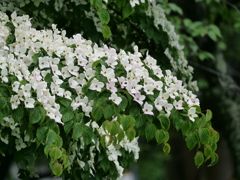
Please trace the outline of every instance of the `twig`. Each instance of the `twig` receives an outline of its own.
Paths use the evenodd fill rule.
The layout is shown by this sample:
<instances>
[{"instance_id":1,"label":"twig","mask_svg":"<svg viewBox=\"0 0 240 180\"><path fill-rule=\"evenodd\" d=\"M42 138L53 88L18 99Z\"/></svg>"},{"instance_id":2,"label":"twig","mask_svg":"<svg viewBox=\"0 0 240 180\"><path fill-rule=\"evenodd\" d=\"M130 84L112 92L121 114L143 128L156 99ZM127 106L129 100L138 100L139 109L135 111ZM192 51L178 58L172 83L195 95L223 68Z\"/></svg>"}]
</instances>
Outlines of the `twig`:
<instances>
[{"instance_id":1,"label":"twig","mask_svg":"<svg viewBox=\"0 0 240 180\"><path fill-rule=\"evenodd\" d=\"M226 0L220 0L233 8L240 14L240 11L237 6L233 4Z\"/></svg>"}]
</instances>

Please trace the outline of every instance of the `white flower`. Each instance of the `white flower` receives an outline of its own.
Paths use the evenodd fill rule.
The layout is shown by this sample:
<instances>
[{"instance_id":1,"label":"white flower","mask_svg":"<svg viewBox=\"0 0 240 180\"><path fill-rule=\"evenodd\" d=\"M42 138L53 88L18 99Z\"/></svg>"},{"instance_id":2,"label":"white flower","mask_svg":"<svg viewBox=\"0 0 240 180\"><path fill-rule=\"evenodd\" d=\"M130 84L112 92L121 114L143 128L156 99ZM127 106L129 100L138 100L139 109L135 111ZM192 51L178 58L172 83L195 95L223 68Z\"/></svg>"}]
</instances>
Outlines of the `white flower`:
<instances>
[{"instance_id":1,"label":"white flower","mask_svg":"<svg viewBox=\"0 0 240 180\"><path fill-rule=\"evenodd\" d=\"M20 103L20 101L18 95L12 95L10 100L12 109L17 109L17 108Z\"/></svg>"},{"instance_id":2,"label":"white flower","mask_svg":"<svg viewBox=\"0 0 240 180\"><path fill-rule=\"evenodd\" d=\"M62 76L64 79L70 77L71 76L68 70L68 67L66 66L64 66L61 71L62 75Z\"/></svg>"},{"instance_id":3,"label":"white flower","mask_svg":"<svg viewBox=\"0 0 240 180\"><path fill-rule=\"evenodd\" d=\"M18 139L15 139L15 142L17 151L21 150L22 149L27 147L28 146L24 143L22 138Z\"/></svg>"},{"instance_id":4,"label":"white flower","mask_svg":"<svg viewBox=\"0 0 240 180\"><path fill-rule=\"evenodd\" d=\"M115 82L112 81L108 83L107 82L106 87L107 89L112 92L117 92L117 88L115 86Z\"/></svg>"},{"instance_id":5,"label":"white flower","mask_svg":"<svg viewBox=\"0 0 240 180\"><path fill-rule=\"evenodd\" d=\"M95 74L95 70L91 69L93 68L88 68L87 70L86 68L85 75L88 80L94 76Z\"/></svg>"},{"instance_id":6,"label":"white flower","mask_svg":"<svg viewBox=\"0 0 240 180\"><path fill-rule=\"evenodd\" d=\"M173 104L175 108L176 109L180 110L184 109L182 106L182 102L183 104L182 100L176 101L175 99L173 103Z\"/></svg>"},{"instance_id":7,"label":"white flower","mask_svg":"<svg viewBox=\"0 0 240 180\"><path fill-rule=\"evenodd\" d=\"M19 81L15 81L12 85L12 90L17 93L18 93L19 88L20 84L20 82Z\"/></svg>"},{"instance_id":8,"label":"white flower","mask_svg":"<svg viewBox=\"0 0 240 180\"><path fill-rule=\"evenodd\" d=\"M195 107L191 107L188 111L188 115L190 120L194 122L196 120L193 118L197 117L196 110L196 108Z\"/></svg>"},{"instance_id":9,"label":"white flower","mask_svg":"<svg viewBox=\"0 0 240 180\"><path fill-rule=\"evenodd\" d=\"M45 68L49 68L50 66L49 62L50 58L47 56L43 56L45 57L39 57L39 68L41 69Z\"/></svg>"},{"instance_id":10,"label":"white flower","mask_svg":"<svg viewBox=\"0 0 240 180\"><path fill-rule=\"evenodd\" d=\"M95 78L91 81L91 84L89 88L89 89L99 91L99 93L104 86L104 83L101 82Z\"/></svg>"},{"instance_id":11,"label":"white flower","mask_svg":"<svg viewBox=\"0 0 240 180\"><path fill-rule=\"evenodd\" d=\"M154 86L152 85L144 85L144 90L146 93L147 94L153 95L154 93L153 94Z\"/></svg>"},{"instance_id":12,"label":"white flower","mask_svg":"<svg viewBox=\"0 0 240 180\"><path fill-rule=\"evenodd\" d=\"M116 104L119 105L120 104L122 100L121 97L117 96L117 95L114 91L114 94L113 92L109 98L110 99Z\"/></svg>"},{"instance_id":13,"label":"white flower","mask_svg":"<svg viewBox=\"0 0 240 180\"><path fill-rule=\"evenodd\" d=\"M147 101L144 105L143 110L144 114L154 115L152 111L153 110L153 106L150 104L147 103Z\"/></svg>"},{"instance_id":14,"label":"white flower","mask_svg":"<svg viewBox=\"0 0 240 180\"><path fill-rule=\"evenodd\" d=\"M8 83L8 77L7 79L8 71L6 68L3 68L1 72L1 76L0 77L3 82Z\"/></svg>"},{"instance_id":15,"label":"white flower","mask_svg":"<svg viewBox=\"0 0 240 180\"><path fill-rule=\"evenodd\" d=\"M30 93L31 88L31 84L25 84L27 85L22 85L21 88L22 88L24 97L30 97L31 95L31 91Z\"/></svg>"},{"instance_id":16,"label":"white flower","mask_svg":"<svg viewBox=\"0 0 240 180\"><path fill-rule=\"evenodd\" d=\"M136 93L134 96L134 100L140 104L141 106L143 103L144 98L145 100L145 96L140 94L141 93Z\"/></svg>"},{"instance_id":17,"label":"white flower","mask_svg":"<svg viewBox=\"0 0 240 180\"><path fill-rule=\"evenodd\" d=\"M163 109L161 108L167 104L167 100L162 99L161 96L159 96L155 99L154 103L155 107L160 111Z\"/></svg>"},{"instance_id":18,"label":"white flower","mask_svg":"<svg viewBox=\"0 0 240 180\"><path fill-rule=\"evenodd\" d=\"M32 98L28 98L23 102L25 103L25 107L28 108L34 108L34 106L35 100Z\"/></svg>"},{"instance_id":19,"label":"white flower","mask_svg":"<svg viewBox=\"0 0 240 180\"><path fill-rule=\"evenodd\" d=\"M78 75L79 67L78 66L74 66L73 62L72 64L71 62L68 66L68 69L71 74L77 76Z\"/></svg>"}]
</instances>

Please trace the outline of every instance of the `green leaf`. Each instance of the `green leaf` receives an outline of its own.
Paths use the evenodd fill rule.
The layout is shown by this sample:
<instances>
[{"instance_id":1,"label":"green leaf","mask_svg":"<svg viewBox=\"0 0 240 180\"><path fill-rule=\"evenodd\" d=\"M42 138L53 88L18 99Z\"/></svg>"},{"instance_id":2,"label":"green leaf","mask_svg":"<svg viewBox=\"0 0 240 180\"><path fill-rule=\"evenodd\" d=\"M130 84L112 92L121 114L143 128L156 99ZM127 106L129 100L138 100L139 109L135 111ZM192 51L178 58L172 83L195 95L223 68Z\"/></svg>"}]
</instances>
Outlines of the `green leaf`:
<instances>
[{"instance_id":1,"label":"green leaf","mask_svg":"<svg viewBox=\"0 0 240 180\"><path fill-rule=\"evenodd\" d=\"M15 122L19 122L24 116L24 109L23 105L19 105L18 108L13 110L12 112L12 116L15 121Z\"/></svg>"},{"instance_id":2,"label":"green leaf","mask_svg":"<svg viewBox=\"0 0 240 180\"><path fill-rule=\"evenodd\" d=\"M118 121L122 124L123 128L125 131L130 127L134 127L135 124L135 120L133 116L129 115L119 115L118 117Z\"/></svg>"},{"instance_id":3,"label":"green leaf","mask_svg":"<svg viewBox=\"0 0 240 180\"><path fill-rule=\"evenodd\" d=\"M60 97L59 102L67 108L71 105L71 100L65 98L61 98Z\"/></svg>"},{"instance_id":4,"label":"green leaf","mask_svg":"<svg viewBox=\"0 0 240 180\"><path fill-rule=\"evenodd\" d=\"M217 143L219 141L220 137L218 132L214 130L211 130L211 133L210 133L212 137L211 138L213 143Z\"/></svg>"},{"instance_id":5,"label":"green leaf","mask_svg":"<svg viewBox=\"0 0 240 180\"><path fill-rule=\"evenodd\" d=\"M99 9L97 13L102 24L108 24L109 20L110 22L110 17L108 11L105 9L100 9L100 11Z\"/></svg>"},{"instance_id":6,"label":"green leaf","mask_svg":"<svg viewBox=\"0 0 240 180\"><path fill-rule=\"evenodd\" d=\"M217 148L217 143L212 143L214 144L211 144L212 151L215 152Z\"/></svg>"},{"instance_id":7,"label":"green leaf","mask_svg":"<svg viewBox=\"0 0 240 180\"><path fill-rule=\"evenodd\" d=\"M158 118L160 122L161 126L164 130L168 130L170 127L170 121L168 117L163 115L160 115Z\"/></svg>"},{"instance_id":8,"label":"green leaf","mask_svg":"<svg viewBox=\"0 0 240 180\"><path fill-rule=\"evenodd\" d=\"M7 104L7 99L5 97L1 96L0 99L0 110L4 108Z\"/></svg>"},{"instance_id":9,"label":"green leaf","mask_svg":"<svg viewBox=\"0 0 240 180\"><path fill-rule=\"evenodd\" d=\"M75 123L73 127L73 139L75 140L82 136L83 132L83 124L79 123Z\"/></svg>"},{"instance_id":10,"label":"green leaf","mask_svg":"<svg viewBox=\"0 0 240 180\"><path fill-rule=\"evenodd\" d=\"M211 163L207 166L209 167L215 165L218 161L219 158L217 154L215 153L213 153L211 157Z\"/></svg>"},{"instance_id":11,"label":"green leaf","mask_svg":"<svg viewBox=\"0 0 240 180\"><path fill-rule=\"evenodd\" d=\"M74 115L74 113L70 111L65 111L67 112L64 112L62 117L62 121L65 123L73 119Z\"/></svg>"},{"instance_id":12,"label":"green leaf","mask_svg":"<svg viewBox=\"0 0 240 180\"><path fill-rule=\"evenodd\" d=\"M64 169L66 169L69 165L69 159L67 155L63 154L61 158L62 164L64 165Z\"/></svg>"},{"instance_id":13,"label":"green leaf","mask_svg":"<svg viewBox=\"0 0 240 180\"><path fill-rule=\"evenodd\" d=\"M74 122L73 121L69 121L65 123L64 124L64 130L67 136L69 134L73 126Z\"/></svg>"},{"instance_id":14,"label":"green leaf","mask_svg":"<svg viewBox=\"0 0 240 180\"><path fill-rule=\"evenodd\" d=\"M49 73L45 76L44 81L47 82L49 85L52 81L53 83L52 75L53 74Z\"/></svg>"},{"instance_id":15,"label":"green leaf","mask_svg":"<svg viewBox=\"0 0 240 180\"><path fill-rule=\"evenodd\" d=\"M92 68L93 68L99 65L101 61L102 60L98 60L96 61L92 64Z\"/></svg>"},{"instance_id":16,"label":"green leaf","mask_svg":"<svg viewBox=\"0 0 240 180\"><path fill-rule=\"evenodd\" d=\"M197 133L191 133L190 135L189 133L185 139L187 146L189 149L190 150L192 150L198 142L198 138L196 134Z\"/></svg>"},{"instance_id":17,"label":"green leaf","mask_svg":"<svg viewBox=\"0 0 240 180\"><path fill-rule=\"evenodd\" d=\"M45 140L47 133L48 127L44 126L43 127L39 127L37 130L36 135L37 139L42 142Z\"/></svg>"},{"instance_id":18,"label":"green leaf","mask_svg":"<svg viewBox=\"0 0 240 180\"><path fill-rule=\"evenodd\" d=\"M117 7L121 10L123 8L127 1L125 0L118 0L116 1Z\"/></svg>"},{"instance_id":19,"label":"green leaf","mask_svg":"<svg viewBox=\"0 0 240 180\"><path fill-rule=\"evenodd\" d=\"M46 144L49 145L54 144L55 140L59 137L56 136L58 136L54 130L50 129L49 128L46 138Z\"/></svg>"},{"instance_id":20,"label":"green leaf","mask_svg":"<svg viewBox=\"0 0 240 180\"><path fill-rule=\"evenodd\" d=\"M153 123L149 123L149 125L148 123L145 129L145 134L147 141L151 140L155 135L156 127Z\"/></svg>"},{"instance_id":21,"label":"green leaf","mask_svg":"<svg viewBox=\"0 0 240 180\"><path fill-rule=\"evenodd\" d=\"M212 118L212 114L211 110L208 109L206 115L206 121L210 121Z\"/></svg>"},{"instance_id":22,"label":"green leaf","mask_svg":"<svg viewBox=\"0 0 240 180\"><path fill-rule=\"evenodd\" d=\"M130 3L126 3L122 11L122 15L123 19L124 19L128 17L132 14L134 13L134 9L131 7Z\"/></svg>"},{"instance_id":23,"label":"green leaf","mask_svg":"<svg viewBox=\"0 0 240 180\"><path fill-rule=\"evenodd\" d=\"M177 131L179 131L182 127L184 123L185 122L181 119L178 119L174 121L174 124Z\"/></svg>"},{"instance_id":24,"label":"green leaf","mask_svg":"<svg viewBox=\"0 0 240 180\"><path fill-rule=\"evenodd\" d=\"M156 130L155 135L156 140L158 144L162 144L164 142L165 138L165 131L161 129L160 130Z\"/></svg>"},{"instance_id":25,"label":"green leaf","mask_svg":"<svg viewBox=\"0 0 240 180\"><path fill-rule=\"evenodd\" d=\"M139 128L143 126L146 122L147 119L146 116L147 115L141 114L136 118L136 127Z\"/></svg>"},{"instance_id":26,"label":"green leaf","mask_svg":"<svg viewBox=\"0 0 240 180\"><path fill-rule=\"evenodd\" d=\"M204 157L202 152L200 151L198 151L195 156L194 159L195 164L198 168L199 167L203 164L204 160Z\"/></svg>"},{"instance_id":27,"label":"green leaf","mask_svg":"<svg viewBox=\"0 0 240 180\"><path fill-rule=\"evenodd\" d=\"M130 115L134 117L136 117L140 115L140 109L138 105L135 103L134 103L132 109L131 107L129 111L129 115ZM134 105L136 104L136 106Z\"/></svg>"},{"instance_id":28,"label":"green leaf","mask_svg":"<svg viewBox=\"0 0 240 180\"><path fill-rule=\"evenodd\" d=\"M93 132L92 128L88 127L89 126L84 126L83 129L83 138L85 145L87 145L91 143L93 136Z\"/></svg>"},{"instance_id":29,"label":"green leaf","mask_svg":"<svg viewBox=\"0 0 240 180\"><path fill-rule=\"evenodd\" d=\"M202 144L205 144L209 141L210 135L209 129L205 128L199 129L199 133L198 131L199 135L200 141Z\"/></svg>"},{"instance_id":30,"label":"green leaf","mask_svg":"<svg viewBox=\"0 0 240 180\"><path fill-rule=\"evenodd\" d=\"M96 6L101 9L103 5L102 0L90 0L90 2L92 6Z\"/></svg>"},{"instance_id":31,"label":"green leaf","mask_svg":"<svg viewBox=\"0 0 240 180\"><path fill-rule=\"evenodd\" d=\"M117 134L120 127L119 122L117 121L111 121L113 122L109 121L105 121L103 124L104 129L108 130L112 136L115 136Z\"/></svg>"},{"instance_id":32,"label":"green leaf","mask_svg":"<svg viewBox=\"0 0 240 180\"><path fill-rule=\"evenodd\" d=\"M124 133L124 131L123 130L119 128L117 138L119 142L123 140L125 136Z\"/></svg>"},{"instance_id":33,"label":"green leaf","mask_svg":"<svg viewBox=\"0 0 240 180\"><path fill-rule=\"evenodd\" d=\"M63 170L63 166L59 163L56 161L54 163L50 165L50 167L54 175L58 177L59 176L61 175Z\"/></svg>"},{"instance_id":34,"label":"green leaf","mask_svg":"<svg viewBox=\"0 0 240 180\"><path fill-rule=\"evenodd\" d=\"M100 97L97 101L95 106L97 107L104 103L104 102L108 101L108 98L106 97Z\"/></svg>"},{"instance_id":35,"label":"green leaf","mask_svg":"<svg viewBox=\"0 0 240 180\"><path fill-rule=\"evenodd\" d=\"M173 3L168 3L168 5L172 11L179 13L181 16L183 13L183 12L181 8L175 4Z\"/></svg>"},{"instance_id":36,"label":"green leaf","mask_svg":"<svg viewBox=\"0 0 240 180\"><path fill-rule=\"evenodd\" d=\"M212 156L212 150L211 146L207 144L206 146L205 144L204 150L204 154L207 160L208 159Z\"/></svg>"},{"instance_id":37,"label":"green leaf","mask_svg":"<svg viewBox=\"0 0 240 180\"><path fill-rule=\"evenodd\" d=\"M129 140L132 141L136 135L136 131L132 128L128 128L126 132L126 134Z\"/></svg>"},{"instance_id":38,"label":"green leaf","mask_svg":"<svg viewBox=\"0 0 240 180\"><path fill-rule=\"evenodd\" d=\"M183 124L181 130L182 130L182 134L185 135L188 133L189 133L189 132L191 129L191 122L185 121L183 121Z\"/></svg>"},{"instance_id":39,"label":"green leaf","mask_svg":"<svg viewBox=\"0 0 240 180\"><path fill-rule=\"evenodd\" d=\"M124 96L120 96L122 99L121 103L119 105L120 108L123 112L125 110L128 104L128 101L126 97Z\"/></svg>"},{"instance_id":40,"label":"green leaf","mask_svg":"<svg viewBox=\"0 0 240 180\"><path fill-rule=\"evenodd\" d=\"M39 61L39 57L43 56L42 55L41 53L36 53L38 54L34 54L32 57L33 61L35 65L38 65Z\"/></svg>"},{"instance_id":41,"label":"green leaf","mask_svg":"<svg viewBox=\"0 0 240 180\"><path fill-rule=\"evenodd\" d=\"M0 123L2 123L3 119L3 114L0 110Z\"/></svg>"},{"instance_id":42,"label":"green leaf","mask_svg":"<svg viewBox=\"0 0 240 180\"><path fill-rule=\"evenodd\" d=\"M83 120L84 114L82 113L75 113L76 122L77 122L81 123Z\"/></svg>"},{"instance_id":43,"label":"green leaf","mask_svg":"<svg viewBox=\"0 0 240 180\"><path fill-rule=\"evenodd\" d=\"M29 118L31 124L34 124L45 118L45 110L40 106L38 106L32 109L30 109L30 113Z\"/></svg>"},{"instance_id":44,"label":"green leaf","mask_svg":"<svg viewBox=\"0 0 240 180\"><path fill-rule=\"evenodd\" d=\"M101 107L97 107L93 108L93 109L91 113L92 117L95 121L96 121L100 120L103 114L102 109Z\"/></svg>"},{"instance_id":45,"label":"green leaf","mask_svg":"<svg viewBox=\"0 0 240 180\"><path fill-rule=\"evenodd\" d=\"M109 160L106 158L104 158L100 163L101 168L105 171L103 172L107 172L109 170L110 166Z\"/></svg>"},{"instance_id":46,"label":"green leaf","mask_svg":"<svg viewBox=\"0 0 240 180\"><path fill-rule=\"evenodd\" d=\"M171 150L171 146L167 143L165 143L163 147L163 151L165 154L169 154Z\"/></svg>"},{"instance_id":47,"label":"green leaf","mask_svg":"<svg viewBox=\"0 0 240 180\"><path fill-rule=\"evenodd\" d=\"M114 113L114 109L112 105L108 104L106 104L106 105L102 107L103 113L105 119L110 119L108 118L112 117L113 113Z\"/></svg>"},{"instance_id":48,"label":"green leaf","mask_svg":"<svg viewBox=\"0 0 240 180\"><path fill-rule=\"evenodd\" d=\"M53 145L46 145L44 148L44 152L47 157L48 157L49 152L51 148Z\"/></svg>"},{"instance_id":49,"label":"green leaf","mask_svg":"<svg viewBox=\"0 0 240 180\"><path fill-rule=\"evenodd\" d=\"M62 155L62 151L56 146L52 146L49 150L49 154L51 158L55 160L59 159Z\"/></svg>"},{"instance_id":50,"label":"green leaf","mask_svg":"<svg viewBox=\"0 0 240 180\"><path fill-rule=\"evenodd\" d=\"M103 25L102 28L102 32L103 36L105 39L109 38L112 34L110 29L109 26L105 25Z\"/></svg>"}]
</instances>

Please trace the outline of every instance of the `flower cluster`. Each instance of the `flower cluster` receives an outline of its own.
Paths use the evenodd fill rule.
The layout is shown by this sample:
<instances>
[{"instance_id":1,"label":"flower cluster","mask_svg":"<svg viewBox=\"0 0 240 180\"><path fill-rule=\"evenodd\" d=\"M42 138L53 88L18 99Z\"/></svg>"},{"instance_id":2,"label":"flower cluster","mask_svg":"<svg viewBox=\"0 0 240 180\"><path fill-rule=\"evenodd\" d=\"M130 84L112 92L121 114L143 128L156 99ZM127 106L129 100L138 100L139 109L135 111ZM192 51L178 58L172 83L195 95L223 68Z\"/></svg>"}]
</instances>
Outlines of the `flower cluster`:
<instances>
[{"instance_id":1,"label":"flower cluster","mask_svg":"<svg viewBox=\"0 0 240 180\"><path fill-rule=\"evenodd\" d=\"M163 9L161 7L157 1L158 0L152 0L149 4L148 9L146 12L146 14L154 19L154 25L158 30L160 26L161 27L163 31L167 33L169 37L169 43L170 47L176 49L177 53L177 57L175 60L172 56L171 53L167 47L164 53L170 61L171 64L175 72L176 71L180 71L180 72L188 77L190 81L188 82L190 87L197 91L198 89L196 82L192 80L193 67L189 66L187 61L185 58L183 50L184 47L179 44L179 37L176 33L174 29L174 25L169 21L167 19Z\"/></svg>"},{"instance_id":2,"label":"flower cluster","mask_svg":"<svg viewBox=\"0 0 240 180\"><path fill-rule=\"evenodd\" d=\"M59 99L71 102L69 107L76 113L82 111L85 121L82 125L79 121L74 123L84 128L87 133L85 140L77 131L77 140L69 143L72 144L67 151L71 163L76 160L80 168L84 170L87 162L91 174L94 175L96 161L94 156L105 151L109 161L113 162L117 171L119 176L122 176L123 170L118 158L122 155L120 149L133 154L133 159L137 160L139 151L138 142L138 137L132 137L125 132L127 128L120 124L118 130L122 132L122 138L114 143L108 139L111 134L109 129L103 127L101 121L95 122L102 117L94 118L93 113L93 108L104 108L96 105L99 101L97 97L104 93L107 101L113 109L121 105L124 100L122 92L127 93L131 99L137 103L141 109L141 113L150 116L157 116L160 114L169 117L173 109L181 111L185 109L188 113L189 119L193 122L197 116L195 106L199 106L199 101L194 94L186 89L180 80L173 76L170 69L163 73L156 60L147 54L145 59L142 58L142 54L138 51L138 47L134 46L134 53L126 52L122 50L118 53L114 48L110 48L106 46L100 47L90 41L85 39L78 33L71 38L66 38L66 31L59 31L54 24L51 30L43 30L39 31L31 27L31 24L28 16L17 16L15 12L11 16L11 22L5 14L0 13L0 29L2 29L0 34L1 48L0 52L1 56L0 72L2 84L6 84L12 87L10 101L12 110L17 110L21 104L27 109L33 109L37 106L43 107L45 115L56 122L65 126L64 122L68 122L72 118L71 115L67 116L63 116L63 105L59 103ZM105 120L117 121L118 114L111 114L108 117L108 112L103 112ZM16 149L18 150L25 147L23 141L19 140L16 143ZM80 154L82 150L89 151L88 160ZM96 133L96 138L88 140L89 132ZM6 25L10 23L14 26L14 34L10 34L11 29ZM106 149L100 147L102 136L104 138ZM7 137L1 137L1 141L7 143ZM96 93L96 96L90 97L89 92ZM120 109L121 113L126 113L124 109ZM15 127L10 127L12 130L17 131ZM10 117L4 117L7 122ZM135 130L130 128L131 132L135 133ZM48 134L52 134L51 129ZM79 149L77 144L81 144Z\"/></svg>"}]
</instances>

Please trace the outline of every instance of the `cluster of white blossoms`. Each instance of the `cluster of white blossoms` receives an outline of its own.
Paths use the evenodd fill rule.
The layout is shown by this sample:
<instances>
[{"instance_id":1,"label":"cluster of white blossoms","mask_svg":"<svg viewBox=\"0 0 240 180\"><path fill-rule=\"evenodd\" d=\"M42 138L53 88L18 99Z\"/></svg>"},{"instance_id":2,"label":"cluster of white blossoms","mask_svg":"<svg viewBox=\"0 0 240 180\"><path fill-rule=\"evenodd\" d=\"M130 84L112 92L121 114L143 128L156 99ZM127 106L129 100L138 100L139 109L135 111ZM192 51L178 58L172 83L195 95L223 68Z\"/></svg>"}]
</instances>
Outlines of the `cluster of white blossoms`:
<instances>
[{"instance_id":1,"label":"cluster of white blossoms","mask_svg":"<svg viewBox=\"0 0 240 180\"><path fill-rule=\"evenodd\" d=\"M153 0L150 2L149 0L149 5L147 10L146 13L147 15L154 18L154 24L157 29L159 29L159 25L161 27L163 31L167 33L169 37L169 45L177 50L178 58L179 59L174 59L171 54L171 53L167 47L164 53L169 59L172 66L175 71L179 70L182 74L186 75L189 79L188 85L195 90L198 91L198 89L196 81L192 81L192 79L193 67L189 66L187 61L184 55L183 49L184 47L179 44L179 35L177 35L174 29L174 25L169 21L167 19L164 11L161 7L157 0Z\"/></svg>"},{"instance_id":2,"label":"cluster of white blossoms","mask_svg":"<svg viewBox=\"0 0 240 180\"><path fill-rule=\"evenodd\" d=\"M24 104L26 108L34 108L37 102L41 104L46 111L46 115L58 123L62 123L62 115L60 112L60 105L56 101L57 97L65 98L72 101L71 105L74 110L82 110L87 117L91 120L91 112L95 102L94 100L89 100L87 96L82 90L83 86L89 83L89 89L100 93L104 90L110 92L109 100L119 106L122 100L119 90L126 90L141 107L143 114L154 115L153 109L158 110L161 114L170 115L172 109L182 110L184 105L189 108L188 113L190 120L194 121L194 117L197 117L194 105L199 105L199 101L193 93L185 88L180 80L173 76L170 70L166 70L166 75L164 75L156 60L147 54L145 60L141 59L142 55L138 50L137 46L134 47L134 53L126 52L122 50L118 53L112 48L106 46L100 47L90 41L85 39L79 34L75 35L71 38L66 38L66 31L59 31L55 25L52 26L53 30L37 30L31 27L29 16L17 16L15 12L11 16L12 21L4 14L0 12L0 35L1 47L0 51L1 57L1 63L0 67L1 71L1 83L9 83L8 76L14 76L18 79L11 84L14 93L10 101L12 109L17 109L20 104ZM110 144L106 150L110 161L113 161L118 171L121 176L124 169L119 165L118 158L121 154L118 148L123 148L128 152L133 152L135 159L138 159L138 154L139 150L138 146L137 137L130 142L126 136L117 146ZM7 45L6 41L11 31L5 26L6 22L12 22L15 27L15 41ZM93 63L103 58L107 60L102 64L100 74L108 81L103 83L96 73L96 68ZM90 154L89 165L94 171L94 156L99 145L98 141L95 146L90 148ZM91 125L101 136L109 133L93 121ZM118 77L116 73L119 69L120 64L124 73ZM158 94L155 100L151 102L148 97ZM81 161L81 156L79 156L79 164L82 168L86 162ZM66 83L71 91L64 89L62 84ZM46 79L50 74L52 81L48 83ZM77 156L74 152L72 157ZM22 145L22 141L17 143ZM6 141L5 137L2 141Z\"/></svg>"},{"instance_id":3,"label":"cluster of white blossoms","mask_svg":"<svg viewBox=\"0 0 240 180\"><path fill-rule=\"evenodd\" d=\"M20 124L15 122L13 118L10 116L6 117L4 117L1 123L0 130L0 140L6 144L9 144L9 137L10 139L8 132L9 128L11 131L11 136L15 137L15 147L17 151L18 151L25 148L33 142L35 142L35 140L34 139L30 139L30 137L25 130L23 135L20 131ZM0 153L1 155L5 155L1 152Z\"/></svg>"}]
</instances>

